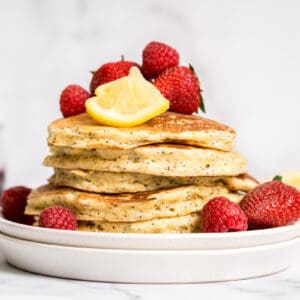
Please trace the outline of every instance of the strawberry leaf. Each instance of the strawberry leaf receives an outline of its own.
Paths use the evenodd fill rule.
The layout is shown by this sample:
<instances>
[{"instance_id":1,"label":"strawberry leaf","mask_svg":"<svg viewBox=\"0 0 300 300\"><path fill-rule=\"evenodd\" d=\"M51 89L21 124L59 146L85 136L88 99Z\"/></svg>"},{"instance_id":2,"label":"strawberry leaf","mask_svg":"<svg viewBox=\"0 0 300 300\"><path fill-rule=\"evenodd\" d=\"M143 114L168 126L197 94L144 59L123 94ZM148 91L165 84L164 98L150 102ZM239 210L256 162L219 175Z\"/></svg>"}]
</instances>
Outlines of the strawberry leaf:
<instances>
[{"instance_id":1,"label":"strawberry leaf","mask_svg":"<svg viewBox=\"0 0 300 300\"><path fill-rule=\"evenodd\" d=\"M278 175L277 175L273 177L272 181L281 181L282 183L282 176Z\"/></svg>"},{"instance_id":2,"label":"strawberry leaf","mask_svg":"<svg viewBox=\"0 0 300 300\"><path fill-rule=\"evenodd\" d=\"M197 78L198 80L198 78L195 72L194 67L190 64L189 63L189 68L191 71Z\"/></svg>"},{"instance_id":3,"label":"strawberry leaf","mask_svg":"<svg viewBox=\"0 0 300 300\"><path fill-rule=\"evenodd\" d=\"M206 113L205 104L204 105L204 100L201 93L202 91L200 87L200 82L198 77L192 65L190 64L189 63L189 68L197 80L197 81L199 88L200 92L199 93L199 101L200 105L199 106L200 110L204 113Z\"/></svg>"},{"instance_id":4,"label":"strawberry leaf","mask_svg":"<svg viewBox=\"0 0 300 300\"><path fill-rule=\"evenodd\" d=\"M206 111L203 97L202 96L201 91L200 93L200 107L199 105L200 110L204 113L206 113Z\"/></svg>"}]
</instances>

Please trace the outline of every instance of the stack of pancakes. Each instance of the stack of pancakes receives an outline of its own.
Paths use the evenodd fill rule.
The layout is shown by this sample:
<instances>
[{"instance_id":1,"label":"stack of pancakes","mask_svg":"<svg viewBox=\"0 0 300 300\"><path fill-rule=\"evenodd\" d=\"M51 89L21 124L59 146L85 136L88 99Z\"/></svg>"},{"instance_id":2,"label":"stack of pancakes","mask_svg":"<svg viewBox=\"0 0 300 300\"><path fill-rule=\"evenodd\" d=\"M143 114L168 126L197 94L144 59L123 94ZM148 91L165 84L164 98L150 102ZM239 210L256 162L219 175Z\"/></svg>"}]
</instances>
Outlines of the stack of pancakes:
<instances>
[{"instance_id":1,"label":"stack of pancakes","mask_svg":"<svg viewBox=\"0 0 300 300\"><path fill-rule=\"evenodd\" d=\"M48 143L52 154L45 158L44 164L54 168L54 174L49 180L49 184L32 191L29 196L25 214L38 215L44 208L54 205L59 205L69 208L76 214L80 230L118 232L141 232L145 233L164 232L199 232L200 213L205 203L216 196L224 196L236 202L240 201L244 192L252 190L258 182L247 174L246 160L239 154L232 151L235 137L235 131L220 123L197 116L167 112L141 125L129 128L118 128L99 125L86 114L79 115L55 121L49 125Z\"/></svg>"}]
</instances>

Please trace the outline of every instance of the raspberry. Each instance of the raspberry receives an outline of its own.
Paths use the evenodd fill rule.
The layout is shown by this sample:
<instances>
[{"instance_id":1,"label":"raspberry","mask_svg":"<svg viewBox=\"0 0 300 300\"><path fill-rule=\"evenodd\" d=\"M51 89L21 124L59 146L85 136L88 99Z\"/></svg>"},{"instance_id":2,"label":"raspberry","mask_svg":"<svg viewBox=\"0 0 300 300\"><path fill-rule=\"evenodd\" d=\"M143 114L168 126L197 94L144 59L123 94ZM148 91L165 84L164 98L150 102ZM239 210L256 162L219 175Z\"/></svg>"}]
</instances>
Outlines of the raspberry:
<instances>
[{"instance_id":1,"label":"raspberry","mask_svg":"<svg viewBox=\"0 0 300 300\"><path fill-rule=\"evenodd\" d=\"M59 206L53 206L45 209L40 213L39 220L39 226L42 227L57 229L74 230L78 229L77 228L77 221L75 216L69 209Z\"/></svg>"},{"instance_id":2,"label":"raspberry","mask_svg":"<svg viewBox=\"0 0 300 300\"><path fill-rule=\"evenodd\" d=\"M103 65L95 72L94 71L93 76L90 83L90 91L92 95L95 93L95 89L99 86L105 83L107 83L128 75L131 68L131 67L135 66L139 68L139 66L136 62L126 61L122 59L121 61L114 62L110 62Z\"/></svg>"},{"instance_id":3,"label":"raspberry","mask_svg":"<svg viewBox=\"0 0 300 300\"><path fill-rule=\"evenodd\" d=\"M210 200L203 208L201 218L201 222L202 232L218 232L239 231L243 231L247 230L247 217L241 209L237 204L224 197L217 197Z\"/></svg>"},{"instance_id":4,"label":"raspberry","mask_svg":"<svg viewBox=\"0 0 300 300\"><path fill-rule=\"evenodd\" d=\"M168 68L176 66L179 64L179 55L177 51L173 48L165 44L160 42L152 41L146 45L143 51L143 58L142 71L145 78L150 79L157 77L157 76Z\"/></svg>"},{"instance_id":5,"label":"raspberry","mask_svg":"<svg viewBox=\"0 0 300 300\"><path fill-rule=\"evenodd\" d=\"M64 117L66 117L82 113L85 111L85 102L90 96L90 94L84 89L81 86L77 85L68 85L62 92L60 98L60 109Z\"/></svg>"},{"instance_id":6,"label":"raspberry","mask_svg":"<svg viewBox=\"0 0 300 300\"><path fill-rule=\"evenodd\" d=\"M300 192L296 189L279 181L270 181L272 182L267 182L260 185L244 196L240 204L241 207L245 213L247 215L250 229L258 229L274 227L286 225L292 223L300 218Z\"/></svg>"},{"instance_id":7,"label":"raspberry","mask_svg":"<svg viewBox=\"0 0 300 300\"><path fill-rule=\"evenodd\" d=\"M31 189L24 186L16 186L5 190L1 196L2 210L3 216L7 219L19 223L25 224L32 225L34 221L34 217L25 215L24 212L27 202L27 197L31 191Z\"/></svg>"}]
</instances>

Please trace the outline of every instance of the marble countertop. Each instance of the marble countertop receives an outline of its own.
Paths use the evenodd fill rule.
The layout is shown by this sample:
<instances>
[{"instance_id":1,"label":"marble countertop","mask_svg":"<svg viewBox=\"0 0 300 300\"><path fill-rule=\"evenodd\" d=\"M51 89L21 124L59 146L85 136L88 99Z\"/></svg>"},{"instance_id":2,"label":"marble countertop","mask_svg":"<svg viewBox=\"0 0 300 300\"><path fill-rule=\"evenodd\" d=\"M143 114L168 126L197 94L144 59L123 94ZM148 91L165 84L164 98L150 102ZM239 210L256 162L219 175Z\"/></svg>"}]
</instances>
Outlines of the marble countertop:
<instances>
[{"instance_id":1,"label":"marble countertop","mask_svg":"<svg viewBox=\"0 0 300 300\"><path fill-rule=\"evenodd\" d=\"M7 300L14 299L80 299L84 298L86 300L90 299L129 300L170 299L174 300L179 299L225 299L275 299L300 300L300 259L290 268L282 272L268 276L252 279L239 281L229 282L194 284L170 285L120 284L79 281L55 278L33 274L15 268L7 264L0 253L0 297Z\"/></svg>"}]
</instances>

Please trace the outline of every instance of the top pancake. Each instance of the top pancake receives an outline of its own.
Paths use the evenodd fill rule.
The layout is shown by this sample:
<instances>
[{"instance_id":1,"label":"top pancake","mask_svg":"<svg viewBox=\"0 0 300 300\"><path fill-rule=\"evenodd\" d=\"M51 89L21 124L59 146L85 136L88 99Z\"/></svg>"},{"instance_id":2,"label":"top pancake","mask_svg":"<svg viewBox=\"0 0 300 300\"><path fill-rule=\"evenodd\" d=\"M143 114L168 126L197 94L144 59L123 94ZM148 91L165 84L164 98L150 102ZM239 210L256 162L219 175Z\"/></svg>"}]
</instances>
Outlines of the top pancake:
<instances>
[{"instance_id":1,"label":"top pancake","mask_svg":"<svg viewBox=\"0 0 300 300\"><path fill-rule=\"evenodd\" d=\"M141 125L129 128L121 128L104 126L97 123L86 113L54 121L49 125L48 130L49 134L48 139L49 146L56 146L77 148L84 149L100 148L113 149L131 149L143 145L161 143L175 143L191 145L206 148L219 149L217 150L229 151L233 148L235 136L235 131L229 127L218 122L194 115L184 115L171 112L167 112Z\"/></svg>"}]
</instances>

